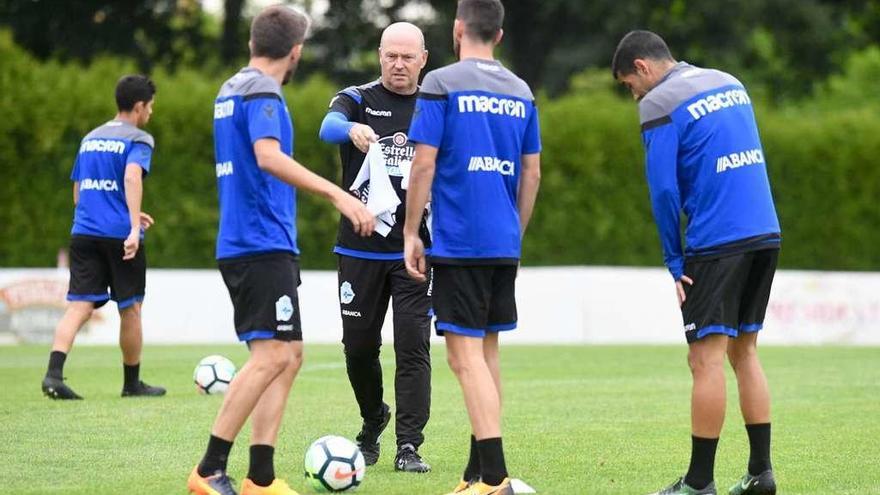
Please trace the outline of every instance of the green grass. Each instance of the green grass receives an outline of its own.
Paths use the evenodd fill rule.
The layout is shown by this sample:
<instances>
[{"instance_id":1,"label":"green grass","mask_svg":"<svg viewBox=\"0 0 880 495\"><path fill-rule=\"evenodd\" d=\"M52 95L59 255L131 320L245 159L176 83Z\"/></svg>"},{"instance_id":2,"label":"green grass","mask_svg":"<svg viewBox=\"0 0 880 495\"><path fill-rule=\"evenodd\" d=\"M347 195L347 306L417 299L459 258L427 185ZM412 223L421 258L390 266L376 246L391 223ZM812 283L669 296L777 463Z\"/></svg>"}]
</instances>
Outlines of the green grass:
<instances>
[{"instance_id":1,"label":"green grass","mask_svg":"<svg viewBox=\"0 0 880 495\"><path fill-rule=\"evenodd\" d=\"M240 365L246 357L245 347L203 346L150 347L145 350L143 372L146 381L167 386L170 394L162 399L120 399L121 369L118 349L105 347L76 347L65 370L71 385L87 400L71 403L49 401L40 395L39 386L49 350L44 346L0 347L0 494L185 494L185 478L202 453L221 398L197 395L190 381L194 363L207 354L222 353ZM689 453L689 379L683 347L510 346L502 349L505 386L504 437L509 471L535 486L541 494L642 494L660 487L685 471ZM774 397L774 461L781 494L880 494L880 348L811 347L807 348L764 348L762 354ZM276 456L276 472L306 494L301 458L310 441L331 432L353 438L360 425L338 346L307 345L305 364L288 405ZM369 469L359 494L443 494L458 480L467 454L469 427L460 392L445 362L445 348L434 349L433 407L422 452L435 470L426 476L393 472L393 435L387 435L380 463ZM728 419L717 456L716 479L724 489L743 473L749 449L737 408L735 382L728 381ZM240 480L247 470L247 429L232 452L229 472ZM387 400L392 400L393 357L389 348L384 355Z\"/></svg>"}]
</instances>

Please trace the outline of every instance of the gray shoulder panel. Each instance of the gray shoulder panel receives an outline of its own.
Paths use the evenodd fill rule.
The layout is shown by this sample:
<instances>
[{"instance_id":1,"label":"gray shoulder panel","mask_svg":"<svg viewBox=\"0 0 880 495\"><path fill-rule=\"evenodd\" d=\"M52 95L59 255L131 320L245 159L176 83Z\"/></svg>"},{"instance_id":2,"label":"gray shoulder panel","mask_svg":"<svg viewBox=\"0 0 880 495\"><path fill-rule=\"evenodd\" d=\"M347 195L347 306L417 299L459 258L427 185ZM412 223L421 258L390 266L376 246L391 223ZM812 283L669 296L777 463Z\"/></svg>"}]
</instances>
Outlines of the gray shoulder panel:
<instances>
[{"instance_id":1,"label":"gray shoulder panel","mask_svg":"<svg viewBox=\"0 0 880 495\"><path fill-rule=\"evenodd\" d=\"M712 69L704 69L680 62L663 81L650 91L639 103L640 124L644 124L668 116L684 102L699 94L717 88L733 85L743 86L736 78L724 72Z\"/></svg>"},{"instance_id":2,"label":"gray shoulder panel","mask_svg":"<svg viewBox=\"0 0 880 495\"><path fill-rule=\"evenodd\" d=\"M137 142L145 144L153 148L154 146L154 139L149 133L130 124L116 120L111 120L88 133L83 140L96 139L113 139L128 140L132 142Z\"/></svg>"},{"instance_id":3,"label":"gray shoulder panel","mask_svg":"<svg viewBox=\"0 0 880 495\"><path fill-rule=\"evenodd\" d=\"M259 94L273 94L279 97L282 96L280 85L273 79L257 70L252 68L246 67L225 82L222 86L217 98L236 96L249 96Z\"/></svg>"},{"instance_id":4,"label":"gray shoulder panel","mask_svg":"<svg viewBox=\"0 0 880 495\"><path fill-rule=\"evenodd\" d=\"M426 76L420 89L423 93L443 95L455 92L468 91L482 91L515 97L530 101L535 100L532 91L525 82L498 62L469 59L432 71Z\"/></svg>"}]
</instances>

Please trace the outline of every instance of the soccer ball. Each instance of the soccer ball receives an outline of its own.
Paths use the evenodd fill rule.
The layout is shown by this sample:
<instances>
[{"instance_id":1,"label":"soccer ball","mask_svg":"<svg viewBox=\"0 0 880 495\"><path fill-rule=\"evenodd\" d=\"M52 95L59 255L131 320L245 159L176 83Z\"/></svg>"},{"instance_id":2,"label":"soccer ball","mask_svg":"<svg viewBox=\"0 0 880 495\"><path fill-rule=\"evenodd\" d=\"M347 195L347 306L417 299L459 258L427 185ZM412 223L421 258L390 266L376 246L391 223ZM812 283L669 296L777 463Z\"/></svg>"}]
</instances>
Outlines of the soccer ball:
<instances>
[{"instance_id":1,"label":"soccer ball","mask_svg":"<svg viewBox=\"0 0 880 495\"><path fill-rule=\"evenodd\" d=\"M304 461L305 475L315 489L320 492L328 491L333 492L339 492L354 489L363 481L366 469L363 455L355 444L345 438L331 435L320 438L311 444L306 453Z\"/></svg>"},{"instance_id":2,"label":"soccer ball","mask_svg":"<svg viewBox=\"0 0 880 495\"><path fill-rule=\"evenodd\" d=\"M203 394L224 394L227 390L236 372L236 366L228 359L219 355L211 355L201 360L196 367L193 374L193 380L199 392Z\"/></svg>"}]
</instances>

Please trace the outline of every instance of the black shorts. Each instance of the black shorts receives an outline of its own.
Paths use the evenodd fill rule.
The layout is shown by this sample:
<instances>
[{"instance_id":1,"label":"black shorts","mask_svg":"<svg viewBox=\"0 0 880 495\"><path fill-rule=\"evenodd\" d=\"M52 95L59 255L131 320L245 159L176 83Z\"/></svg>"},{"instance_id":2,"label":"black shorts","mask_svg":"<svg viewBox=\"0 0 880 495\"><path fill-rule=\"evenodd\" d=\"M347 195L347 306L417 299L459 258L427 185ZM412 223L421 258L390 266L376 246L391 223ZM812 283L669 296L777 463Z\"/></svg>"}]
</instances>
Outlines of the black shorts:
<instances>
[{"instance_id":1,"label":"black shorts","mask_svg":"<svg viewBox=\"0 0 880 495\"><path fill-rule=\"evenodd\" d=\"M365 332L378 337L382 329L390 298L393 302L395 315L406 314L428 318L431 314L431 299L428 293L429 283L416 281L409 276L402 260L374 260L340 255L338 261L339 299L345 339L351 331Z\"/></svg>"},{"instance_id":2,"label":"black shorts","mask_svg":"<svg viewBox=\"0 0 880 495\"><path fill-rule=\"evenodd\" d=\"M124 309L144 299L146 262L145 247L143 240L134 258L130 260L123 260L124 251L122 239L75 235L71 239L69 252L70 264L70 277L67 301L88 301L94 303L95 308L101 307L111 299L116 301L119 309Z\"/></svg>"},{"instance_id":3,"label":"black shorts","mask_svg":"<svg viewBox=\"0 0 880 495\"><path fill-rule=\"evenodd\" d=\"M742 332L757 332L762 328L773 280L777 265L779 250L775 248L748 252L711 259L686 261L684 274L693 280L693 285L684 284L686 299L681 308L687 342L692 343L710 334L723 334L735 338Z\"/></svg>"},{"instance_id":4,"label":"black shorts","mask_svg":"<svg viewBox=\"0 0 880 495\"><path fill-rule=\"evenodd\" d=\"M297 287L301 284L299 265L296 257L291 253L277 252L223 260L219 261L219 268L230 295L234 309L234 322L238 339L243 342L260 339L274 339L284 341L302 341L300 312Z\"/></svg>"},{"instance_id":5,"label":"black shorts","mask_svg":"<svg viewBox=\"0 0 880 495\"><path fill-rule=\"evenodd\" d=\"M441 335L447 332L474 337L485 337L486 333L511 330L516 329L517 315L515 296L515 284L518 266L514 265L457 265L435 264L431 266L433 272L432 303L436 318L436 334Z\"/></svg>"}]
</instances>

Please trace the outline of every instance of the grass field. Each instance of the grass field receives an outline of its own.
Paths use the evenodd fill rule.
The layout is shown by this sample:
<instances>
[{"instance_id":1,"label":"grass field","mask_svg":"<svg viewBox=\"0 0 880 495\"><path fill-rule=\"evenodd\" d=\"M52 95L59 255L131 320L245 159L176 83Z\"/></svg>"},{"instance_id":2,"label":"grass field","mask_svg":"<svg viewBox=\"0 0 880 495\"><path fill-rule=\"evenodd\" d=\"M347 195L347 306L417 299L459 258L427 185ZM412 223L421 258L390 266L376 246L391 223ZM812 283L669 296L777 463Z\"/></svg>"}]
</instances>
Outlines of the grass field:
<instances>
[{"instance_id":1,"label":"grass field","mask_svg":"<svg viewBox=\"0 0 880 495\"><path fill-rule=\"evenodd\" d=\"M240 365L246 357L245 347L201 346L149 347L145 351L142 375L149 382L168 386L169 396L161 399L120 399L121 375L119 350L108 347L76 347L68 362L66 376L85 401L69 403L48 401L38 390L49 350L42 346L0 347L0 494L185 494L185 478L202 453L221 398L197 395L191 381L192 368L202 356L221 352ZM535 486L540 494L647 494L685 472L689 453L689 375L685 362L685 347L513 347L502 350L505 384L505 444L510 472ZM880 494L880 348L810 348L766 348L762 352L774 399L774 461L781 494ZM338 346L311 345L287 410L276 456L276 471L302 493L308 493L302 475L302 456L310 441L330 432L353 438L360 425ZM434 349L433 408L422 453L435 469L425 476L393 472L393 435L386 434L380 463L369 469L358 494L443 494L458 480L467 454L469 428L459 389L445 363L445 348ZM719 448L715 478L724 490L744 472L749 447L738 411L734 383L729 381L728 419ZM240 480L247 470L247 430L231 453L230 474ZM384 355L387 400L391 401L392 354L389 348Z\"/></svg>"}]
</instances>

